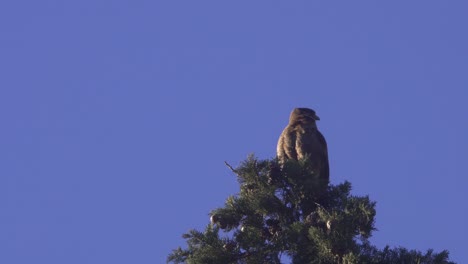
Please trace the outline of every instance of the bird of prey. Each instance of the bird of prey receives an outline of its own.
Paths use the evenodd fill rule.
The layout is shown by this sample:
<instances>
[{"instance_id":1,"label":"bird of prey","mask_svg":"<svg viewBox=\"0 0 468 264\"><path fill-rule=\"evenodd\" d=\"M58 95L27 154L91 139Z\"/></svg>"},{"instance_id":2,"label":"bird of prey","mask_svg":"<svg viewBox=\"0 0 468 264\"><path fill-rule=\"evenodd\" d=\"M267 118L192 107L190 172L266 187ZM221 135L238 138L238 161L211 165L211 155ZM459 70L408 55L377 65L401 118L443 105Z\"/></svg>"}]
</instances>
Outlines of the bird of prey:
<instances>
[{"instance_id":1,"label":"bird of prey","mask_svg":"<svg viewBox=\"0 0 468 264\"><path fill-rule=\"evenodd\" d=\"M284 164L287 159L300 160L307 156L310 159L313 171L317 175L319 179L324 179L328 185L329 179L329 168L327 144L323 135L317 130L316 120L320 120L313 109L306 108L295 108L291 113L289 123L283 131L279 139L277 147L277 157L280 163Z\"/></svg>"}]
</instances>

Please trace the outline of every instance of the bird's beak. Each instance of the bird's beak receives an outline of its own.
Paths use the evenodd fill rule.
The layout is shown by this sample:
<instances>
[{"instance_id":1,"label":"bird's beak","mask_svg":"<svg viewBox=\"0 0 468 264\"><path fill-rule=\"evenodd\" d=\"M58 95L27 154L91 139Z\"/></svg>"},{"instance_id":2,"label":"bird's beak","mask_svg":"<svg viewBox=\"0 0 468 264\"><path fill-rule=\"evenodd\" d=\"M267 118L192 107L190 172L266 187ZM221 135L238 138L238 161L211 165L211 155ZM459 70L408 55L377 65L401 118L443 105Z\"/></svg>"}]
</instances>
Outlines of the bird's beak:
<instances>
[{"instance_id":1,"label":"bird's beak","mask_svg":"<svg viewBox=\"0 0 468 264\"><path fill-rule=\"evenodd\" d=\"M315 120L320 120L320 119L316 114L314 117Z\"/></svg>"}]
</instances>

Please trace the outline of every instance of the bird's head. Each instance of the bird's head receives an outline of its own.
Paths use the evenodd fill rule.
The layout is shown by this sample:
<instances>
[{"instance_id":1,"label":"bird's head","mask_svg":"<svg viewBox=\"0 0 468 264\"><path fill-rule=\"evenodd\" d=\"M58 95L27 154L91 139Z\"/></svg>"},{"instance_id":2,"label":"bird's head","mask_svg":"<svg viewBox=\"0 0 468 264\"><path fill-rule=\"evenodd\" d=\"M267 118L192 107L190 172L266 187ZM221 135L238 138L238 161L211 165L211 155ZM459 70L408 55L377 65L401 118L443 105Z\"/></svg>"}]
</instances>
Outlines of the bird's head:
<instances>
[{"instance_id":1,"label":"bird's head","mask_svg":"<svg viewBox=\"0 0 468 264\"><path fill-rule=\"evenodd\" d=\"M315 122L316 120L320 120L320 119L316 114L314 110L307 108L296 108L291 112L290 119L290 123L305 121L312 122L310 121Z\"/></svg>"}]
</instances>

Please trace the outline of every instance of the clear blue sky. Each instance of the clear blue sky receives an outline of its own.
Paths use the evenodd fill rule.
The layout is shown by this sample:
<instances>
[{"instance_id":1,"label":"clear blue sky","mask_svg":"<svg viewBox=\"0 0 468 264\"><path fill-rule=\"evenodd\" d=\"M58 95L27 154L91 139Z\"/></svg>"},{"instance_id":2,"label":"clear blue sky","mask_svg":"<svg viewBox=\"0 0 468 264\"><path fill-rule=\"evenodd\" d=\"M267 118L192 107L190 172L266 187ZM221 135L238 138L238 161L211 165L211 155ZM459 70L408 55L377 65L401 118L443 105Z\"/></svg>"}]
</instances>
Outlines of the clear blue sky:
<instances>
[{"instance_id":1,"label":"clear blue sky","mask_svg":"<svg viewBox=\"0 0 468 264\"><path fill-rule=\"evenodd\" d=\"M223 205L226 197L239 191L237 182L223 163L239 164L250 152L267 159L274 156L277 138L286 124L291 109L298 106L314 108L322 120L317 124L329 143L332 184L351 181L356 195L369 195L377 204L377 231L371 241L380 247L387 244L421 250L450 250L452 259L460 263L468 263L468 178L466 166L468 162L468 3L464 1L134 1L107 0L58 1L6 0L0 4L0 262L10 264L163 263L171 249L186 245L181 235L191 228L203 229L208 222L208 211Z\"/></svg>"}]
</instances>

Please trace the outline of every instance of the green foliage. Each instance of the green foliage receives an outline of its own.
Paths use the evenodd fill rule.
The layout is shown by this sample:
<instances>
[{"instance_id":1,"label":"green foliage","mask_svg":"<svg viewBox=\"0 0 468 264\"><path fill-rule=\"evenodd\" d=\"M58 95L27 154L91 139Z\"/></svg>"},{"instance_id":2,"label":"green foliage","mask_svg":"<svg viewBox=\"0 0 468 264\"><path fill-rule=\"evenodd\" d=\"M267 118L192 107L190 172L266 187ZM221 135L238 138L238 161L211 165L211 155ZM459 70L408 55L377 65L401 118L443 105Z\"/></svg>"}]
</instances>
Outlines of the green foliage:
<instances>
[{"instance_id":1,"label":"green foliage","mask_svg":"<svg viewBox=\"0 0 468 264\"><path fill-rule=\"evenodd\" d=\"M367 243L362 245L361 252L358 263L379 264L407 263L410 264L436 264L443 263L454 264L454 262L449 261L449 252L445 250L439 253L435 253L430 248L424 255L422 252L414 250L410 250L400 247L392 249L387 246L383 250L379 250Z\"/></svg>"},{"instance_id":2,"label":"green foliage","mask_svg":"<svg viewBox=\"0 0 468 264\"><path fill-rule=\"evenodd\" d=\"M228 197L224 207L211 211L211 222L203 232L192 230L183 236L187 241L188 249L177 248L168 257L167 262L203 264L216 263L280 263L280 259L283 254L289 255L293 263L319 263L323 264L332 263L416 263L453 263L448 261L448 252L444 251L436 254L429 250L426 254L413 250L409 251L403 248L379 250L371 245L368 240L374 230L375 204L367 196L361 197L351 195L351 185L348 181L338 185L330 185L317 177L311 169L308 159L297 161L289 161L280 166L276 160L260 160L250 157L234 170L240 185L240 191L237 195Z\"/></svg>"}]
</instances>

